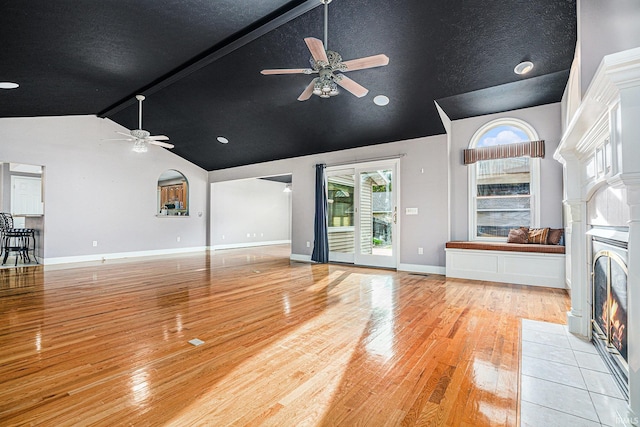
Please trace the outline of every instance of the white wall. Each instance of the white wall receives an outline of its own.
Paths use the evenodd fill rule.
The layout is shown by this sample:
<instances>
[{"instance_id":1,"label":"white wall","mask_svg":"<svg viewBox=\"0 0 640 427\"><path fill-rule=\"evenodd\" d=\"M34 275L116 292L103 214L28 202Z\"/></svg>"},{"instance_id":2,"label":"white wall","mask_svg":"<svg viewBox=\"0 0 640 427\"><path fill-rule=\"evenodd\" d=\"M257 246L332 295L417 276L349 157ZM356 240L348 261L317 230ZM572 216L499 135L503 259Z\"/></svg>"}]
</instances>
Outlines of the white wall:
<instances>
[{"instance_id":1,"label":"white wall","mask_svg":"<svg viewBox=\"0 0 640 427\"><path fill-rule=\"evenodd\" d=\"M46 259L64 259L70 257L98 258L103 254L165 250L169 252L206 247L207 195L207 172L170 152L158 147L150 147L147 153L134 153L129 142L103 141L118 136L113 132L127 130L107 119L100 119L94 116L64 116L66 117L0 118L0 161L45 165L44 183L45 229L46 235L44 253ZM166 169L180 170L189 180L190 217L156 217L157 193L157 178ZM94 240L99 242L97 247L91 246Z\"/></svg>"},{"instance_id":2,"label":"white wall","mask_svg":"<svg viewBox=\"0 0 640 427\"><path fill-rule=\"evenodd\" d=\"M290 205L291 193L282 192L285 187L284 183L259 179L245 179L211 184L211 224L210 245L215 248L226 247L237 247L261 244L269 242L282 242L290 240Z\"/></svg>"},{"instance_id":3,"label":"white wall","mask_svg":"<svg viewBox=\"0 0 640 427\"><path fill-rule=\"evenodd\" d=\"M541 203L540 223L541 227L562 228L562 166L552 158L553 154L559 143L561 136L561 120L560 103L555 103L542 106L453 121L451 133L451 144L452 148L450 161L451 173L451 204L452 240L468 240L468 167L463 164L463 149L468 148L471 139L476 131L484 124L495 119L509 117L523 120L530 124L537 131L539 138L545 140L545 149L546 157L541 160L540 180L541 192Z\"/></svg>"},{"instance_id":4,"label":"white wall","mask_svg":"<svg viewBox=\"0 0 640 427\"><path fill-rule=\"evenodd\" d=\"M444 245L447 239L447 189L446 180L448 163L447 158L447 137L442 135L429 137L296 158L263 163L209 172L210 182L219 182L246 178L293 173L292 194L292 255L297 256L311 256L313 241L315 172L313 166L318 163L331 164L362 161L382 157L406 154L400 161L401 203L398 210L399 214L401 239L400 256L400 263L408 265L419 266L444 267ZM420 215L412 216L404 215L406 207L418 208ZM418 255L417 247L424 247L424 255ZM312 247L306 248L306 242L310 242Z\"/></svg>"}]
</instances>

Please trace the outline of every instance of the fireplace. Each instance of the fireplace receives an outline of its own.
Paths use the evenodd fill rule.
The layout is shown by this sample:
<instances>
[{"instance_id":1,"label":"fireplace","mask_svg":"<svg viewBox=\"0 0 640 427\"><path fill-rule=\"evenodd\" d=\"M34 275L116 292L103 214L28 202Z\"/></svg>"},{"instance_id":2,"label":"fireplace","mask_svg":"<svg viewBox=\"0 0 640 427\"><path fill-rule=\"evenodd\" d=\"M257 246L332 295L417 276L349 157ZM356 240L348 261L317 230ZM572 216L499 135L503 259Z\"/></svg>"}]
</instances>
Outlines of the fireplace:
<instances>
[{"instance_id":1,"label":"fireplace","mask_svg":"<svg viewBox=\"0 0 640 427\"><path fill-rule=\"evenodd\" d=\"M569 331L579 336L592 338L628 397L628 408L618 414L625 424L640 425L640 161L640 122L638 118L640 102L640 47L605 55L585 92L580 79L581 62L577 56L563 102L563 137L553 157L563 164L566 250L566 282L571 298L571 308L567 317Z\"/></svg>"},{"instance_id":2,"label":"fireplace","mask_svg":"<svg viewBox=\"0 0 640 427\"><path fill-rule=\"evenodd\" d=\"M611 371L625 397L628 399L628 377L629 373L628 360L628 315L627 280L628 276L627 259L628 232L601 228L594 228L589 233L592 237L592 312L593 342Z\"/></svg>"}]
</instances>

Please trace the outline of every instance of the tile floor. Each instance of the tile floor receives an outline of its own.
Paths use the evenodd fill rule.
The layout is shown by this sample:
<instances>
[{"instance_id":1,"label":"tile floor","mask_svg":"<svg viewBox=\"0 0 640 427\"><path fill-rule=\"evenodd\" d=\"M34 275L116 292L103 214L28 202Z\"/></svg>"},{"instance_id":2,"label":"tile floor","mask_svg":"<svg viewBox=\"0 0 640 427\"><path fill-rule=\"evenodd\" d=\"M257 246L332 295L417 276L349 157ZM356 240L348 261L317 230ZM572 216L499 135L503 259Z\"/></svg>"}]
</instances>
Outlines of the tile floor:
<instances>
[{"instance_id":1,"label":"tile floor","mask_svg":"<svg viewBox=\"0 0 640 427\"><path fill-rule=\"evenodd\" d=\"M565 325L522 319L521 404L521 426L569 427L610 426L617 427L627 425L616 413L625 414L627 403L593 344L583 340L569 333Z\"/></svg>"}]
</instances>

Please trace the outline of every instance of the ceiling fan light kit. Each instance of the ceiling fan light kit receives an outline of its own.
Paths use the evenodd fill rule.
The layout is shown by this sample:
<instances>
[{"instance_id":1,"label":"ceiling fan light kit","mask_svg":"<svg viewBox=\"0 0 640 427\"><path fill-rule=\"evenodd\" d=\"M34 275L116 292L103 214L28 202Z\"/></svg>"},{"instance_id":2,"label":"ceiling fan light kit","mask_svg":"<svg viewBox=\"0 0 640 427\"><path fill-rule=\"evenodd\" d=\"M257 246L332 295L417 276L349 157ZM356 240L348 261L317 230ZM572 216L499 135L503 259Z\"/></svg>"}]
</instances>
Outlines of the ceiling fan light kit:
<instances>
[{"instance_id":1,"label":"ceiling fan light kit","mask_svg":"<svg viewBox=\"0 0 640 427\"><path fill-rule=\"evenodd\" d=\"M160 141L168 141L169 137L162 135L157 135L153 136L147 131L142 128L142 103L145 99L145 95L136 95L136 99L139 101L138 129L130 130L128 134L123 132L115 132L128 138L114 139L110 139L113 141L126 141L135 142L132 151L139 153L144 153L148 151L148 144L155 145L170 149L175 147L172 144Z\"/></svg>"},{"instance_id":2,"label":"ceiling fan light kit","mask_svg":"<svg viewBox=\"0 0 640 427\"><path fill-rule=\"evenodd\" d=\"M389 58L383 54L351 60L343 62L341 55L336 52L327 49L328 21L328 4L333 0L319 0L324 6L324 43L317 38L309 37L304 39L312 56L310 60L311 68L301 69L267 69L260 71L263 75L286 74L318 74L319 76L314 78L298 98L299 101L304 101L315 95L326 99L339 94L338 86L342 87L357 97L364 97L369 91L353 80L339 73L383 66L389 64Z\"/></svg>"},{"instance_id":3,"label":"ceiling fan light kit","mask_svg":"<svg viewBox=\"0 0 640 427\"><path fill-rule=\"evenodd\" d=\"M134 143L133 149L132 150L137 153L144 153L148 151L148 144L142 140L136 140Z\"/></svg>"}]
</instances>

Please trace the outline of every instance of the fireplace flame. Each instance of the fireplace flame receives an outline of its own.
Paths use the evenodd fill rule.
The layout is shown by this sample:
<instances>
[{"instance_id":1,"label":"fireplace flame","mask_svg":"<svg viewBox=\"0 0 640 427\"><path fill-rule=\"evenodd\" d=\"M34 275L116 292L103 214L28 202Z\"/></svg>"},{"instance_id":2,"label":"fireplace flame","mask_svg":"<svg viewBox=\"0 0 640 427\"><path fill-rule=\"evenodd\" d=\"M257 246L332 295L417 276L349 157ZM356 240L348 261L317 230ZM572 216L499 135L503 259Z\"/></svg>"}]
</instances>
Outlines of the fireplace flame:
<instances>
[{"instance_id":1,"label":"fireplace flame","mask_svg":"<svg viewBox=\"0 0 640 427\"><path fill-rule=\"evenodd\" d=\"M603 303L602 312L602 319L604 324L609 326L609 330L607 331L607 335L610 342L617 350L621 351L622 349L623 337L625 329L625 324L623 324L617 316L619 306L617 300L609 299Z\"/></svg>"}]
</instances>

